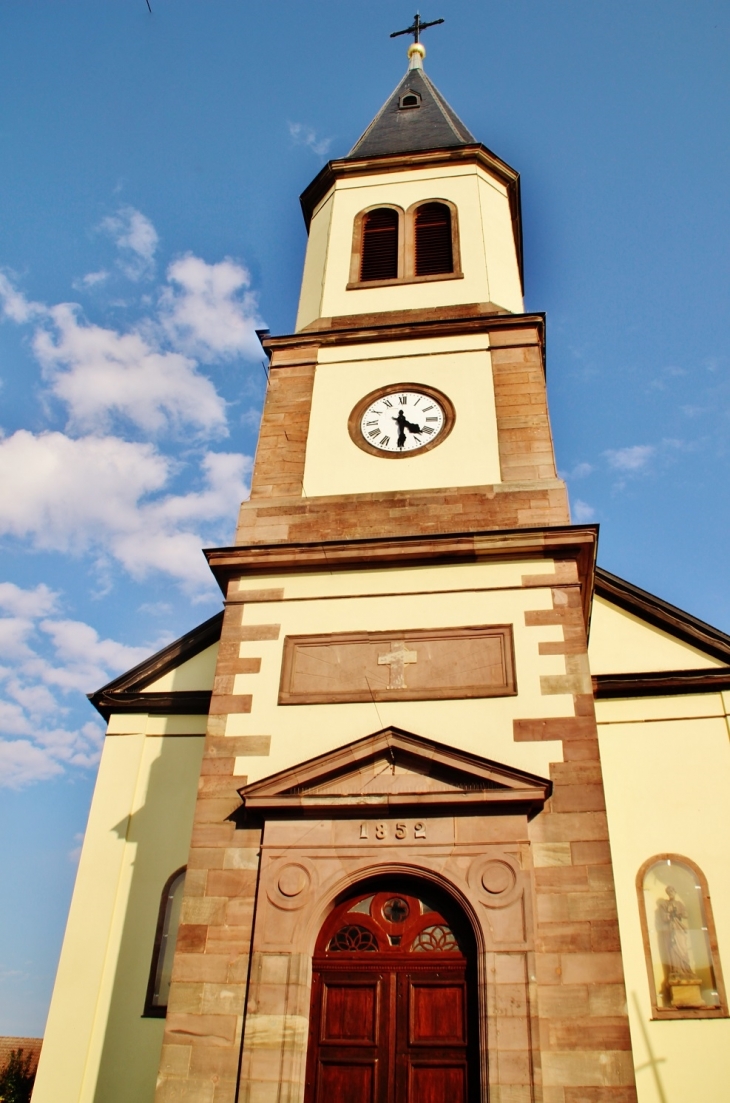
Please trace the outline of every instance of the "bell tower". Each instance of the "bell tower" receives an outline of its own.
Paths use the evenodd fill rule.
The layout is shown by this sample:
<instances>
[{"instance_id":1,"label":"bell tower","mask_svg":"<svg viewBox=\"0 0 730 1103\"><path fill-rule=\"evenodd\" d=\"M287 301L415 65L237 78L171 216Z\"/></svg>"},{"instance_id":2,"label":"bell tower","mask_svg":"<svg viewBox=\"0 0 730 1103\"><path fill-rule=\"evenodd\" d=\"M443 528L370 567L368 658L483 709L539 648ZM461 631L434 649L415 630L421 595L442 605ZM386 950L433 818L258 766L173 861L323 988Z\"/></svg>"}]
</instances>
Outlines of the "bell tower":
<instances>
[{"instance_id":1,"label":"bell tower","mask_svg":"<svg viewBox=\"0 0 730 1103\"><path fill-rule=\"evenodd\" d=\"M472 136L422 70L423 46L412 44L408 72L347 157L327 164L304 193L301 202L309 234L296 331L292 336L261 338L270 358L270 379L249 501L242 506L237 540L243 543L285 539L324 540L348 535L375 536L564 524L569 522L565 485L557 478L545 393L544 317L523 314L519 175ZM403 409L400 421L387 412Z\"/></svg>"},{"instance_id":2,"label":"bell tower","mask_svg":"<svg viewBox=\"0 0 730 1103\"><path fill-rule=\"evenodd\" d=\"M423 71L424 46L415 41L405 76L348 155L325 166L300 198L309 236L296 327L291 335L260 334L271 366L249 501L242 503L234 546L206 552L227 600L206 737L156 1099L320 1103L336 1098L384 1103L510 1101L631 1103L635 1096L607 823L586 642L598 530L570 525L566 489L556 472L545 390L545 318L523 310L519 174L473 137Z\"/></svg>"}]
</instances>

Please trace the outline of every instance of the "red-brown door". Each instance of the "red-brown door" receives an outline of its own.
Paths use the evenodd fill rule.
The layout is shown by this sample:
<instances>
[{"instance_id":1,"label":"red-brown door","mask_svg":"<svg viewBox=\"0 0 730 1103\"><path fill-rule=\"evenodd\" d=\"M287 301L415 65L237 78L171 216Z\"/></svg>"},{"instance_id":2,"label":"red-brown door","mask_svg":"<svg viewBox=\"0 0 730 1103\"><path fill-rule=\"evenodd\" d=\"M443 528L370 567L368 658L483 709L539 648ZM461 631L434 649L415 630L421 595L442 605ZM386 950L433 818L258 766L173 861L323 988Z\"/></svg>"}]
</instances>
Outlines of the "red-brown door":
<instances>
[{"instance_id":1,"label":"red-brown door","mask_svg":"<svg viewBox=\"0 0 730 1103\"><path fill-rule=\"evenodd\" d=\"M370 891L339 904L322 929L315 954L305 1103L470 1103L475 1098L476 1078L474 1057L475 1041L467 977L468 958L450 922L426 900L410 894Z\"/></svg>"}]
</instances>

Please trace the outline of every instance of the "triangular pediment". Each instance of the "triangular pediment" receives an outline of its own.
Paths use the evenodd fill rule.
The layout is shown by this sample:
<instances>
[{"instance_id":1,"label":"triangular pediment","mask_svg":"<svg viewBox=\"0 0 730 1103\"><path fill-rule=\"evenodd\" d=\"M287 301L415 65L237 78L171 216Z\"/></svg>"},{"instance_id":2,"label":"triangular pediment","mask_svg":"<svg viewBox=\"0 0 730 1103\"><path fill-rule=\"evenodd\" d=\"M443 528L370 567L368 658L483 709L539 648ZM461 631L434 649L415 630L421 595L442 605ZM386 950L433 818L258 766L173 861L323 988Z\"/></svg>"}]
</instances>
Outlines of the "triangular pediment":
<instances>
[{"instance_id":1,"label":"triangular pediment","mask_svg":"<svg viewBox=\"0 0 730 1103\"><path fill-rule=\"evenodd\" d=\"M332 815L353 808L405 808L465 810L478 806L523 805L531 811L540 808L550 794L551 785L548 780L436 742L392 726L357 741L242 788L239 792L247 809L290 814L329 810Z\"/></svg>"}]
</instances>

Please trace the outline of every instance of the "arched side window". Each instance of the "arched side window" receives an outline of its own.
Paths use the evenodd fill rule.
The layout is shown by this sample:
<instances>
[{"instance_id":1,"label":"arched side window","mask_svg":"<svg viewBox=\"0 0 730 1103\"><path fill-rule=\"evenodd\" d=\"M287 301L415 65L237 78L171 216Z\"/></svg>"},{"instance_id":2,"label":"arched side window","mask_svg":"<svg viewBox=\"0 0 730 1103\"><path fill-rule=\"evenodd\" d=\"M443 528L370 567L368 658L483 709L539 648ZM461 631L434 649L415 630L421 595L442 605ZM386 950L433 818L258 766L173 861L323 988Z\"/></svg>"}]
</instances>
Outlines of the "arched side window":
<instances>
[{"instance_id":1,"label":"arched side window","mask_svg":"<svg viewBox=\"0 0 730 1103\"><path fill-rule=\"evenodd\" d=\"M654 1018L687 1018L728 1016L709 892L706 880L698 866L687 858L672 854L662 854L649 859L641 868L637 876L637 889Z\"/></svg>"},{"instance_id":2,"label":"arched side window","mask_svg":"<svg viewBox=\"0 0 730 1103\"><path fill-rule=\"evenodd\" d=\"M153 1017L162 1017L166 1015L173 963L179 927L185 879L186 868L182 867L169 877L162 891L153 953L144 1011L144 1016Z\"/></svg>"},{"instance_id":3,"label":"arched side window","mask_svg":"<svg viewBox=\"0 0 730 1103\"><path fill-rule=\"evenodd\" d=\"M414 272L415 276L428 276L453 272L452 217L451 210L446 204L439 202L431 202L422 204L416 208L414 216L415 255Z\"/></svg>"}]
</instances>

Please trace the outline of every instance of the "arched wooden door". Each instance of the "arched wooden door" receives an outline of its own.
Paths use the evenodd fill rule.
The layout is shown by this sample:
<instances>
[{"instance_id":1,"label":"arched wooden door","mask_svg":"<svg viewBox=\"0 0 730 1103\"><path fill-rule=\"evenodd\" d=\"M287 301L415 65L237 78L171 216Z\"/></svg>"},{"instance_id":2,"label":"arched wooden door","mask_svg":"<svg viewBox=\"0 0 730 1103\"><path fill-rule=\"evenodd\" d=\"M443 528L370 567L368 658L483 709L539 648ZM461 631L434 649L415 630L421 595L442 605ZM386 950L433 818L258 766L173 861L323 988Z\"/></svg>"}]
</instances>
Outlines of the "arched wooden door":
<instances>
[{"instance_id":1,"label":"arched wooden door","mask_svg":"<svg viewBox=\"0 0 730 1103\"><path fill-rule=\"evenodd\" d=\"M475 1020L475 969L466 925L445 914L448 909L428 895L369 890L340 903L323 926L315 951L305 1103L473 1103L477 1098L477 1024Z\"/></svg>"}]
</instances>

